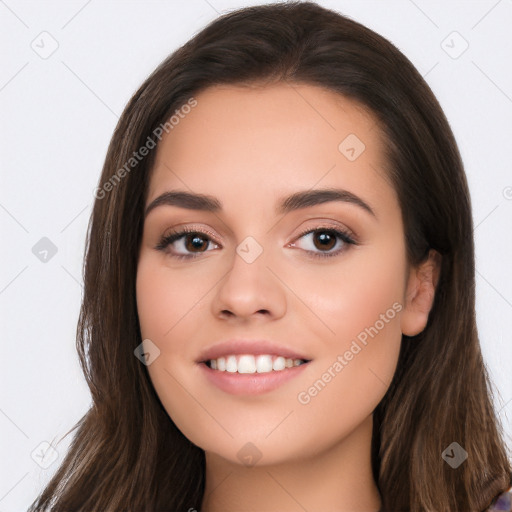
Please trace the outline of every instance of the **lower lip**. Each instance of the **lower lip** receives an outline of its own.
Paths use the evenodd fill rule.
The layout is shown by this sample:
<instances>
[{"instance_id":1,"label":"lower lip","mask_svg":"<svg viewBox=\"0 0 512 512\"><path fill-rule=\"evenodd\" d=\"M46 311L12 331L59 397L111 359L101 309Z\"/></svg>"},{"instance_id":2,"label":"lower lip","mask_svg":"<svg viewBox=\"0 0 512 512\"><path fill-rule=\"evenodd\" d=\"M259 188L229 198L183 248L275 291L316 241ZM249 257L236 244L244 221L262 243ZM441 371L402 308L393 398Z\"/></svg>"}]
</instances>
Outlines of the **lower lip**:
<instances>
[{"instance_id":1,"label":"lower lip","mask_svg":"<svg viewBox=\"0 0 512 512\"><path fill-rule=\"evenodd\" d=\"M301 374L309 364L309 362L295 367L287 368L282 370L263 373L245 374L234 372L221 371L212 369L204 363L198 363L208 380L223 391L235 395L257 395L272 391L287 382Z\"/></svg>"}]
</instances>

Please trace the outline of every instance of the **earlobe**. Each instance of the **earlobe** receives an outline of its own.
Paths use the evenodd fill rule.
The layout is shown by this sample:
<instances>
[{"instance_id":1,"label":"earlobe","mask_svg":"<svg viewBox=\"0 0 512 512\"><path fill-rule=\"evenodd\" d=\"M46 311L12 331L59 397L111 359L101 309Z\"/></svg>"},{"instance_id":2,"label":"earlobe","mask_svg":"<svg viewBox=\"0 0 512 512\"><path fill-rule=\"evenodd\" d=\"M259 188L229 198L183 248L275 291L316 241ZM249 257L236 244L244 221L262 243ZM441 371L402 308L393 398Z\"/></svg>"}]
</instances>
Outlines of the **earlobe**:
<instances>
[{"instance_id":1,"label":"earlobe","mask_svg":"<svg viewBox=\"0 0 512 512\"><path fill-rule=\"evenodd\" d=\"M410 270L405 299L405 306L401 318L401 327L402 333L408 336L415 336L425 329L434 300L437 285L439 278L441 267L441 255L436 251L431 249L427 260L418 266Z\"/></svg>"}]
</instances>

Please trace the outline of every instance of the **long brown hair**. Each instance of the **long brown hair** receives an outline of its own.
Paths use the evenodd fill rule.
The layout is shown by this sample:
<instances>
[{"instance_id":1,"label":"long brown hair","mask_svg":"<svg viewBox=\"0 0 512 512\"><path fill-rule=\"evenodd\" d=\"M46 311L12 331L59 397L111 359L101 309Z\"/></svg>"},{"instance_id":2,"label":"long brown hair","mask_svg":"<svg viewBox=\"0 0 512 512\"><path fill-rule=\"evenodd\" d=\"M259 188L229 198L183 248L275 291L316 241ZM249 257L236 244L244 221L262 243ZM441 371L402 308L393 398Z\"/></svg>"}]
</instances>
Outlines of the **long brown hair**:
<instances>
[{"instance_id":1,"label":"long brown hair","mask_svg":"<svg viewBox=\"0 0 512 512\"><path fill-rule=\"evenodd\" d=\"M425 331L413 337L403 336L397 370L386 395L375 410L372 449L372 466L385 511L482 511L511 484L511 470L500 425L492 404L491 384L481 355L475 317L475 277L473 227L469 192L461 158L447 119L428 85L407 58L387 40L357 22L310 2L290 2L244 8L221 16L163 61L132 97L119 120L108 149L89 226L84 261L84 294L77 331L77 351L92 397L92 406L72 430L76 430L65 459L29 511L186 510L201 507L205 483L204 451L189 441L170 419L153 388L146 367L133 354L141 342L136 303L135 283L149 173L154 163L154 149L127 171L126 164L137 150L148 143L157 144L157 129L197 93L214 84L301 83L321 86L360 103L374 114L387 141L388 178L397 192L404 220L408 262L415 265L423 261L431 248L442 254L442 267L434 304ZM454 441L467 451L468 459L454 470L440 455Z\"/></svg>"}]
</instances>

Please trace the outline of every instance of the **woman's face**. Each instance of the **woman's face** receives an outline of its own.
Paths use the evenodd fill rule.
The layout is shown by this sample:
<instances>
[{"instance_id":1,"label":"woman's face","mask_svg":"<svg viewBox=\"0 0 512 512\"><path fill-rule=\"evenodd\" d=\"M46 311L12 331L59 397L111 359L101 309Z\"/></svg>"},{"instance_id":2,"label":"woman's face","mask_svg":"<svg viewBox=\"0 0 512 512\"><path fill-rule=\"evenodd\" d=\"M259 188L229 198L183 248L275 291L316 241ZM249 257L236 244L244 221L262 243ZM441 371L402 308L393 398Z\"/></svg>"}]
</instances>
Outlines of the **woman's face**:
<instances>
[{"instance_id":1,"label":"woman's face","mask_svg":"<svg viewBox=\"0 0 512 512\"><path fill-rule=\"evenodd\" d=\"M281 84L262 88L213 87L196 96L197 106L183 111L158 146L145 207L169 191L209 197L209 202L182 196L159 201L146 215L137 273L137 303L144 349L150 354L147 369L160 400L177 427L198 447L236 463L255 462L270 464L309 456L334 447L371 420L372 412L386 392L395 371L404 325L408 272L401 212L395 191L384 178L383 140L373 117L344 97L315 86ZM186 228L196 234L187 234L158 249L163 237ZM286 359L310 361L289 369ZM338 195L319 194L323 189L336 190ZM203 361L215 358L214 370Z\"/></svg>"}]
</instances>

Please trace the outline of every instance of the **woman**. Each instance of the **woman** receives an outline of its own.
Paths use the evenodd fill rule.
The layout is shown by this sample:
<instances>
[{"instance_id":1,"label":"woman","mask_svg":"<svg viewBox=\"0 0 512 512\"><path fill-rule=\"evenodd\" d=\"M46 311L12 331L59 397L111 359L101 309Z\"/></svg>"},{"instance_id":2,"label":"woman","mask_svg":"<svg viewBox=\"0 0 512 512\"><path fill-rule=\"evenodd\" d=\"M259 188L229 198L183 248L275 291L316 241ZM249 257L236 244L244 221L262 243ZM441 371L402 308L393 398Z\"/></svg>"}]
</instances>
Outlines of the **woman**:
<instances>
[{"instance_id":1,"label":"woman","mask_svg":"<svg viewBox=\"0 0 512 512\"><path fill-rule=\"evenodd\" d=\"M470 197L461 159L450 127L434 95L411 63L390 42L354 21L309 2L250 7L221 16L163 62L133 96L122 115L111 142L96 195L85 259L85 294L80 316L78 346L81 362L94 402L80 422L65 460L31 510L193 510L456 511L510 510L511 467L491 401L489 380L479 347L474 308L474 249Z\"/></svg>"}]
</instances>

